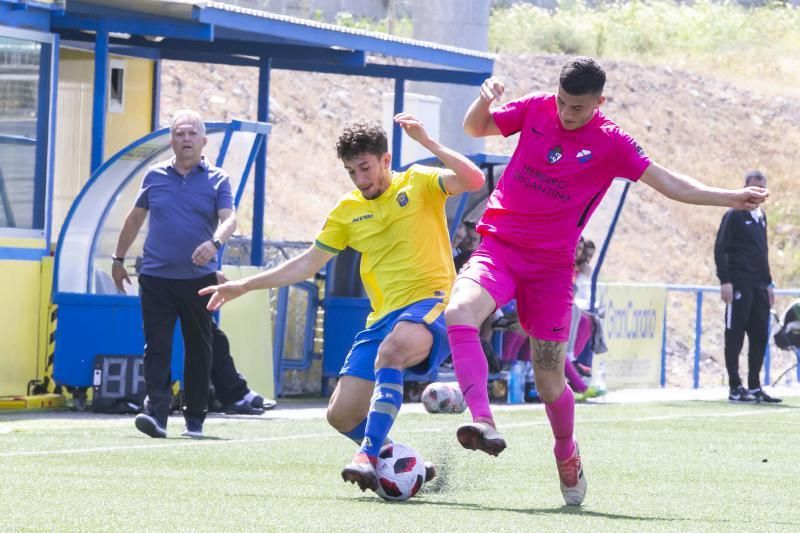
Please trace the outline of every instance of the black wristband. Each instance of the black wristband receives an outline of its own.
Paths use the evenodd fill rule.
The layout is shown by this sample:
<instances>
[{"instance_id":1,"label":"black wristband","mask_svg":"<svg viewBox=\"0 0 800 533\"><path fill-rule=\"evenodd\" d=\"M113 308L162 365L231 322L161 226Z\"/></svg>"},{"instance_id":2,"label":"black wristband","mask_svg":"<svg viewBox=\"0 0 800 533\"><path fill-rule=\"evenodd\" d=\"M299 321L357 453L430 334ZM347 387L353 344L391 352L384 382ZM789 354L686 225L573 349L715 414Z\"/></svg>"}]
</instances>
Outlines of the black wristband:
<instances>
[{"instance_id":1,"label":"black wristband","mask_svg":"<svg viewBox=\"0 0 800 533\"><path fill-rule=\"evenodd\" d=\"M111 257L113 262L124 263L125 257L119 257L112 255Z\"/></svg>"},{"instance_id":2,"label":"black wristband","mask_svg":"<svg viewBox=\"0 0 800 533\"><path fill-rule=\"evenodd\" d=\"M212 243L218 251L222 246L222 244L221 240L217 239L213 239L212 242Z\"/></svg>"}]
</instances>

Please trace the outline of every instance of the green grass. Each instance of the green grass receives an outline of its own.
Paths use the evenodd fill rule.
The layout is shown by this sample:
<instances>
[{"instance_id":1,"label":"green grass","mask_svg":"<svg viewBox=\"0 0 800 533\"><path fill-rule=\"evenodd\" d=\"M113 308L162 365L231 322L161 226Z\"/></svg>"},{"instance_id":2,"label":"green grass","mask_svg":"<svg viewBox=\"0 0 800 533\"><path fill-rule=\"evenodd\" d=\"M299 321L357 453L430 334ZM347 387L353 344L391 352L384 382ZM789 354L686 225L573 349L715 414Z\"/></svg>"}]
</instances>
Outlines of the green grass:
<instances>
[{"instance_id":1,"label":"green grass","mask_svg":"<svg viewBox=\"0 0 800 533\"><path fill-rule=\"evenodd\" d=\"M398 421L394 438L415 447L439 465L440 477L408 503L390 504L341 481L339 471L355 450L348 441L327 427L323 419L209 419L205 433L217 438L199 441L147 439L134 430L131 419L60 414L0 416L0 477L0 530L131 531L153 530L252 531L336 531L372 529L378 531L721 531L726 530L791 531L799 524L797 451L800 447L800 397L778 407L729 405L725 402L684 402L630 405L579 405L577 422L589 487L586 503L581 509L563 507L552 456L550 431L540 405L498 412L498 420L510 446L498 459L459 448L453 432L464 416L403 414ZM177 436L181 420L172 418L170 431Z\"/></svg>"},{"instance_id":2,"label":"green grass","mask_svg":"<svg viewBox=\"0 0 800 533\"><path fill-rule=\"evenodd\" d=\"M733 81L750 80L762 90L772 85L773 90L797 94L796 82L800 77L800 10L777 2L766 6L749 8L733 3L704 1L678 3L668 0L613 2L590 8L580 1L562 0L557 9L550 11L527 4L519 4L493 9L490 21L490 49L500 53L549 53L592 56L655 64L665 64L719 75Z\"/></svg>"}]
</instances>

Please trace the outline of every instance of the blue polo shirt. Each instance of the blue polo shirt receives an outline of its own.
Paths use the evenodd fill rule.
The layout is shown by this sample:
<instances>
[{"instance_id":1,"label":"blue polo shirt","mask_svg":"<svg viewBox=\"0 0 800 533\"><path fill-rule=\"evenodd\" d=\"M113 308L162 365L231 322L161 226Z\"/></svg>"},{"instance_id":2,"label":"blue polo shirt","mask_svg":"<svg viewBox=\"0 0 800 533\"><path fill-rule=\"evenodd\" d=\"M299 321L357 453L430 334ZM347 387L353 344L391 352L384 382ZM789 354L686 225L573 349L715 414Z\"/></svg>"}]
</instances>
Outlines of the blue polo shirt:
<instances>
[{"instance_id":1,"label":"blue polo shirt","mask_svg":"<svg viewBox=\"0 0 800 533\"><path fill-rule=\"evenodd\" d=\"M230 179L222 169L209 165L204 158L184 177L173 166L173 160L162 162L149 168L136 199L135 206L149 210L149 228L145 242L141 273L171 279L193 279L214 273L217 268L216 260L212 260L204 266L194 265L191 258L194 251L201 243L212 239L219 222L218 210L234 208Z\"/></svg>"}]
</instances>

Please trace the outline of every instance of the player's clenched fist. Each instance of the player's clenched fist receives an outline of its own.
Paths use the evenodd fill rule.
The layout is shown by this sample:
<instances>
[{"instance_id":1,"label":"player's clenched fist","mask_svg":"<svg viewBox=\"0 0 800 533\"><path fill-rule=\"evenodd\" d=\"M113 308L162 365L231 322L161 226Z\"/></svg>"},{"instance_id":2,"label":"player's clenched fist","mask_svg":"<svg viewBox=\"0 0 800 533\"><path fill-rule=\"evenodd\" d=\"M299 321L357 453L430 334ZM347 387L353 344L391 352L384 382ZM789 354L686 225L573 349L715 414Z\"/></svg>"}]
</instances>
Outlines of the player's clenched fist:
<instances>
[{"instance_id":1,"label":"player's clenched fist","mask_svg":"<svg viewBox=\"0 0 800 533\"><path fill-rule=\"evenodd\" d=\"M497 77L490 77L483 82L480 89L480 97L486 102L491 102L501 97L504 91L504 85Z\"/></svg>"}]
</instances>

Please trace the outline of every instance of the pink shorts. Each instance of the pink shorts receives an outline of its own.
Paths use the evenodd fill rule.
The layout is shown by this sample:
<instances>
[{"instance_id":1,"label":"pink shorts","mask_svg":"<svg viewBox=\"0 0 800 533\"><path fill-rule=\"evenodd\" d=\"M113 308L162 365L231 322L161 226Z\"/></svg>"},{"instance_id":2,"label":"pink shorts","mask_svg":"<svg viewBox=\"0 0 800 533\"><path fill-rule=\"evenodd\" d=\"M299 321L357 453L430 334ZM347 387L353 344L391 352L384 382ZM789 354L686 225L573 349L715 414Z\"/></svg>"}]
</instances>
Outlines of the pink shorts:
<instances>
[{"instance_id":1,"label":"pink shorts","mask_svg":"<svg viewBox=\"0 0 800 533\"><path fill-rule=\"evenodd\" d=\"M569 335L573 294L573 262L567 258L555 257L550 253L523 252L518 248L490 236L484 236L481 245L472 255L458 276L478 283L492 296L498 309L516 297L520 325L530 336L540 340L567 342Z\"/></svg>"}]
</instances>

